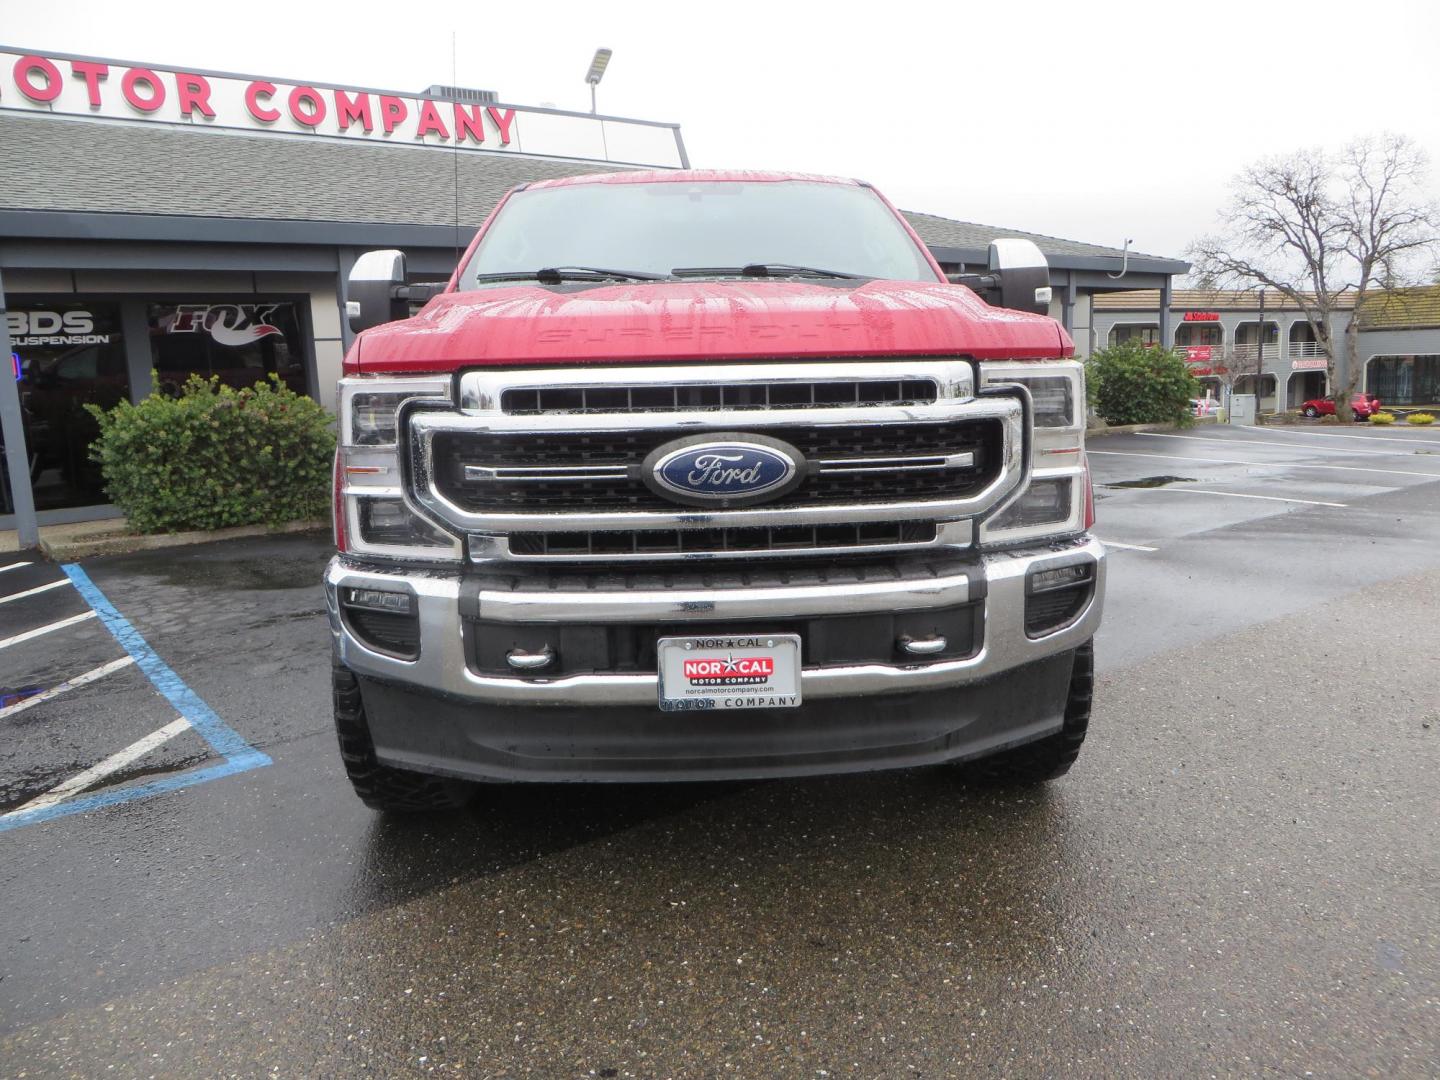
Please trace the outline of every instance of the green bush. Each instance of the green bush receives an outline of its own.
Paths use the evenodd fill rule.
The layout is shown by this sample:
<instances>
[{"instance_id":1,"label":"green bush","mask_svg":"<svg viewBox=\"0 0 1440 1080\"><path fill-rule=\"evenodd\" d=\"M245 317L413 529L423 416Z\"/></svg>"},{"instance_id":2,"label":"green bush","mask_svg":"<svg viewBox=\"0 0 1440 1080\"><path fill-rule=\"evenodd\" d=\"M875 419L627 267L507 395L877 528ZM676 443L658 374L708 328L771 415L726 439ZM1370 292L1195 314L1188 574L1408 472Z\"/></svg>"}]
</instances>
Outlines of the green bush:
<instances>
[{"instance_id":1,"label":"green bush","mask_svg":"<svg viewBox=\"0 0 1440 1080\"><path fill-rule=\"evenodd\" d=\"M1127 341L1096 352L1087 363L1087 374L1097 411L1108 424L1171 423L1187 426L1193 421L1190 400L1199 396L1200 388L1180 353Z\"/></svg>"},{"instance_id":2,"label":"green bush","mask_svg":"<svg viewBox=\"0 0 1440 1080\"><path fill-rule=\"evenodd\" d=\"M334 440L327 413L315 401L293 392L276 378L240 390L220 384L218 378L191 377L177 398L156 391L136 405L125 401L108 410L86 406L99 423L100 435L91 448L91 457L100 464L107 494L124 513L131 528L142 533L259 524L275 525L328 513Z\"/></svg>"},{"instance_id":3,"label":"green bush","mask_svg":"<svg viewBox=\"0 0 1440 1080\"><path fill-rule=\"evenodd\" d=\"M1392 413L1384 411L1372 413L1369 418L1369 423L1380 425L1386 425L1393 424L1396 419L1396 415Z\"/></svg>"},{"instance_id":4,"label":"green bush","mask_svg":"<svg viewBox=\"0 0 1440 1080\"><path fill-rule=\"evenodd\" d=\"M1424 413L1415 413L1408 416L1407 423L1414 425L1429 425L1435 423L1435 418L1432 414Z\"/></svg>"}]
</instances>

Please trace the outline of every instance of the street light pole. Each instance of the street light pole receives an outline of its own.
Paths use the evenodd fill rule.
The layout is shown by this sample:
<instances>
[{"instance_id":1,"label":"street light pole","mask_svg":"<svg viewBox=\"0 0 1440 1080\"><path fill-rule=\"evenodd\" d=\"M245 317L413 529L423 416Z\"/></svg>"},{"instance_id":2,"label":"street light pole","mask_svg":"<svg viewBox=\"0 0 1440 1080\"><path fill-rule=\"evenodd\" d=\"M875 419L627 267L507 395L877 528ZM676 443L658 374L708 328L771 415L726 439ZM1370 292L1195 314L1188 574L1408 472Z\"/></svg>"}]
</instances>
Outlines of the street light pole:
<instances>
[{"instance_id":1,"label":"street light pole","mask_svg":"<svg viewBox=\"0 0 1440 1080\"><path fill-rule=\"evenodd\" d=\"M595 115L597 111L596 102L596 89L604 74L613 53L610 48L598 48L595 53L586 76L586 82L590 86L592 102L590 114Z\"/></svg>"},{"instance_id":2,"label":"street light pole","mask_svg":"<svg viewBox=\"0 0 1440 1080\"><path fill-rule=\"evenodd\" d=\"M1256 398L1256 416L1258 422L1261 395L1261 383L1263 368L1263 349L1266 335L1265 330L1265 308L1266 290L1262 286L1259 290L1259 318L1257 334L1257 353L1256 370L1254 382L1254 390Z\"/></svg>"}]
</instances>

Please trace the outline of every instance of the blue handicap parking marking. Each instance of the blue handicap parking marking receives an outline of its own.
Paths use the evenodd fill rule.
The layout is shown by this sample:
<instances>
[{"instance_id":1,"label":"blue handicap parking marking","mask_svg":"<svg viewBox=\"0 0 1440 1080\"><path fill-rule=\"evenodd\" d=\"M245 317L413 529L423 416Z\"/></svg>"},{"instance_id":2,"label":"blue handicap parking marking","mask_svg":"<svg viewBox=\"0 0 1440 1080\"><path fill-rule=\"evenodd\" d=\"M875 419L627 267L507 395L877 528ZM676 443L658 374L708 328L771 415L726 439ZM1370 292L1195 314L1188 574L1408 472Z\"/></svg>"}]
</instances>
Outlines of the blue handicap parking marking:
<instances>
[{"instance_id":1,"label":"blue handicap parking marking","mask_svg":"<svg viewBox=\"0 0 1440 1080\"><path fill-rule=\"evenodd\" d=\"M153 780L133 787L104 791L28 811L22 809L0 816L0 832L64 816L83 813L189 787L272 764L271 758L251 745L219 717L210 706L171 669L77 564L65 564L61 568L77 591L154 687L224 761L218 764Z\"/></svg>"}]
</instances>

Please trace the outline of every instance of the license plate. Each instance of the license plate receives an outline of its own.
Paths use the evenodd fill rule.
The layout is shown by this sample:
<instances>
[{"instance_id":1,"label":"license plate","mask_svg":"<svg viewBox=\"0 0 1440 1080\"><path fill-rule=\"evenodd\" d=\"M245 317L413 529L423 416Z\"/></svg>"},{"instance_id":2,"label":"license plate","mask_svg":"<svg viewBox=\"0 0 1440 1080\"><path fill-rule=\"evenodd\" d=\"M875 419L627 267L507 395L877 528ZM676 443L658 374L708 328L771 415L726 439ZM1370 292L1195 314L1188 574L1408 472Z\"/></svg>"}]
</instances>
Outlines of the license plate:
<instances>
[{"instance_id":1,"label":"license plate","mask_svg":"<svg viewBox=\"0 0 1440 1080\"><path fill-rule=\"evenodd\" d=\"M658 639L659 707L662 711L723 710L796 707L801 704L800 675L800 636L793 634L669 637Z\"/></svg>"}]
</instances>

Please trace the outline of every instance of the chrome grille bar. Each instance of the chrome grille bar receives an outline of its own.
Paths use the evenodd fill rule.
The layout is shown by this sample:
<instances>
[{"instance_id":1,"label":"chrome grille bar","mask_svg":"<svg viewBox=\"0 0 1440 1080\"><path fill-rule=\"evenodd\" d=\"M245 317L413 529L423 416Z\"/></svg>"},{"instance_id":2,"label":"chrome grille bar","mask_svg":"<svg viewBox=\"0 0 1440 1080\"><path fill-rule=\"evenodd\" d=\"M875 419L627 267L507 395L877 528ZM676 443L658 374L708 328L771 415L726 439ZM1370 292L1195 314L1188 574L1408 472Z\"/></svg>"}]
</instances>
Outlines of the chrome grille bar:
<instances>
[{"instance_id":1,"label":"chrome grille bar","mask_svg":"<svg viewBox=\"0 0 1440 1080\"><path fill-rule=\"evenodd\" d=\"M465 465L464 476L467 481L484 482L488 481L514 483L602 480L622 481L635 478L626 466L605 465L513 466ZM924 471L974 467L975 459L974 453L965 452L941 456L909 457L877 457L826 459L819 461L817 467L820 473L833 474Z\"/></svg>"}]
</instances>

